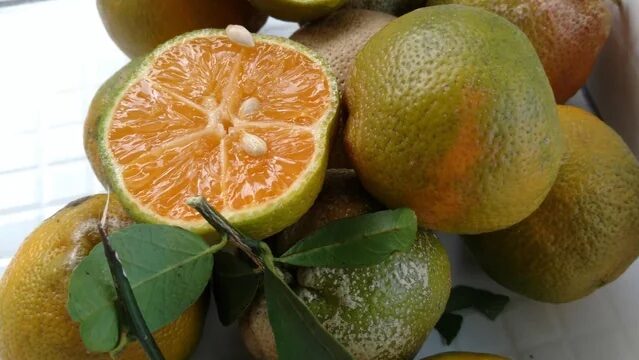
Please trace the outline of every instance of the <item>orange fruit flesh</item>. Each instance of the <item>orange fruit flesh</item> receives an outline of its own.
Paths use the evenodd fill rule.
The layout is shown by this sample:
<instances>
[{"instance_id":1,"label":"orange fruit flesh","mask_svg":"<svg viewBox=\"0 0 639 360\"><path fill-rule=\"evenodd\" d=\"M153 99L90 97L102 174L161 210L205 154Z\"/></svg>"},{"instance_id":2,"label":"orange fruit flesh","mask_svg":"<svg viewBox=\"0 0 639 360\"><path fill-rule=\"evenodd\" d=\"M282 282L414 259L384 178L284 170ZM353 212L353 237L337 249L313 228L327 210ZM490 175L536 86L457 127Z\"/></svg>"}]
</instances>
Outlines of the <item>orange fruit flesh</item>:
<instances>
[{"instance_id":1,"label":"orange fruit flesh","mask_svg":"<svg viewBox=\"0 0 639 360\"><path fill-rule=\"evenodd\" d=\"M295 50L279 44L256 40L255 47L241 47L223 36L191 39L170 48L156 58L147 74L128 88L113 111L107 133L108 145L125 187L134 199L160 216L186 221L198 219L197 214L184 203L190 196L203 195L219 211L236 211L262 204L285 193L310 164L316 150L313 125L320 120L329 109L331 92L328 78L318 63ZM256 154L248 151L244 140L247 134L262 140L267 146ZM244 110L248 102L259 103L250 112Z\"/></svg>"}]
</instances>

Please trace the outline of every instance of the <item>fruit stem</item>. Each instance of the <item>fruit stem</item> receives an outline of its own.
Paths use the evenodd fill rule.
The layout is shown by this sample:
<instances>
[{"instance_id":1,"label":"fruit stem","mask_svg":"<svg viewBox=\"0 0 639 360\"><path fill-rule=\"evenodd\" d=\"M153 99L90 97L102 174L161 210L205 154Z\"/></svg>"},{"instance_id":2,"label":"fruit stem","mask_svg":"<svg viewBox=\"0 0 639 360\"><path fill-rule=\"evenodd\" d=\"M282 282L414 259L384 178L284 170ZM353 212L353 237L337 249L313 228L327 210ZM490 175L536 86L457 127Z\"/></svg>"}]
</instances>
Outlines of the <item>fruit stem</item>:
<instances>
[{"instance_id":1,"label":"fruit stem","mask_svg":"<svg viewBox=\"0 0 639 360\"><path fill-rule=\"evenodd\" d=\"M121 263L116 252L111 246L104 224L99 224L98 229L104 248L105 254L113 280L118 300L126 318L128 319L129 324L133 329L134 333L150 360L163 360L165 359L150 331L143 317Z\"/></svg>"},{"instance_id":2,"label":"fruit stem","mask_svg":"<svg viewBox=\"0 0 639 360\"><path fill-rule=\"evenodd\" d=\"M201 196L197 196L187 200L187 204L197 210L208 223L212 226L221 234L227 234L230 241L248 256L258 267L260 271L263 271L265 265L262 259L263 249L260 242L253 239L245 235L235 228L216 210Z\"/></svg>"}]
</instances>

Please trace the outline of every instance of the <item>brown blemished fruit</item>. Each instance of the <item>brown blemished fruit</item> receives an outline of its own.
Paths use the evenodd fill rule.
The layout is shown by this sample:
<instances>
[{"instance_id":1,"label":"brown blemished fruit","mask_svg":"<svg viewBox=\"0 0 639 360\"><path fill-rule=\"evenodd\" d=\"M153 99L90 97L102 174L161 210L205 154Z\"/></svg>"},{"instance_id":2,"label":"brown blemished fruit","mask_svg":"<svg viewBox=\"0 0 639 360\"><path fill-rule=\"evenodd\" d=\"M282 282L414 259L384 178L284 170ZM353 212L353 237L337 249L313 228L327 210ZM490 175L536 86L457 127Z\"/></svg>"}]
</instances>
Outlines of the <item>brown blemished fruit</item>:
<instances>
[{"instance_id":1,"label":"brown blemished fruit","mask_svg":"<svg viewBox=\"0 0 639 360\"><path fill-rule=\"evenodd\" d=\"M295 269L297 277L293 288L329 332L358 360L398 360L412 358L418 351L444 310L450 290L450 267L447 255L435 235L427 231L419 230L416 242L410 250L392 255L382 263L369 267L350 269L306 268ZM330 221L378 210L381 206L365 193L352 170L328 171L324 187L313 207L300 223L284 231L279 240L283 248ZM269 322L265 300L262 296L252 306L242 319L240 326L243 339L249 351L255 358L272 360L277 358L274 338Z\"/></svg>"},{"instance_id":2,"label":"brown blemished fruit","mask_svg":"<svg viewBox=\"0 0 639 360\"><path fill-rule=\"evenodd\" d=\"M563 151L563 144L552 90L533 47L523 32L502 17L481 9L458 5L444 5L419 9L394 20L373 36L358 54L347 86L346 97L349 113L345 134L346 150L363 185L374 197L390 208L409 207L415 211L423 227L452 233L480 233L506 228L524 219L540 205L555 181Z\"/></svg>"},{"instance_id":3,"label":"brown blemished fruit","mask_svg":"<svg viewBox=\"0 0 639 360\"><path fill-rule=\"evenodd\" d=\"M373 35L395 18L394 16L381 12L359 9L342 9L320 20L304 26L292 35L291 39L301 43L316 51L326 59L331 67L338 81L340 92L344 95L344 87L347 80L356 55L369 39ZM348 168L352 167L344 149L343 138L344 123L348 115L348 110L343 105L329 157L328 168Z\"/></svg>"},{"instance_id":4,"label":"brown blemished fruit","mask_svg":"<svg viewBox=\"0 0 639 360\"><path fill-rule=\"evenodd\" d=\"M626 144L610 127L593 115L583 110L568 106L559 106L559 114L563 133L566 139L567 151L556 181L551 191L540 207L529 217L512 227L498 232L469 237L466 243L487 273L499 283L512 290L539 301L558 303L568 302L582 298L619 277L639 255L639 163Z\"/></svg>"},{"instance_id":5,"label":"brown blemished fruit","mask_svg":"<svg viewBox=\"0 0 639 360\"><path fill-rule=\"evenodd\" d=\"M28 236L12 260L0 281L0 359L12 360L104 360L111 359L108 354L88 353L80 338L79 325L72 321L67 311L68 283L71 272L100 240L97 227L106 203L106 195L96 195L74 201L45 221ZM205 301L200 300L183 313L176 321L157 331L154 336L166 359L186 360L198 343L205 316ZM112 231L132 223L125 211L115 200L111 199L107 220L108 228ZM128 345L118 358L123 360L146 359L146 355L138 342Z\"/></svg>"},{"instance_id":6,"label":"brown blemished fruit","mask_svg":"<svg viewBox=\"0 0 639 360\"><path fill-rule=\"evenodd\" d=\"M330 222L338 219L356 216L372 212L383 210L384 206L378 202L363 189L353 170L347 169L328 169L326 175L322 190L311 209L297 222L274 237L275 241L275 250L278 254L282 254L300 240L315 230L326 225Z\"/></svg>"},{"instance_id":7,"label":"brown blemished fruit","mask_svg":"<svg viewBox=\"0 0 639 360\"><path fill-rule=\"evenodd\" d=\"M611 25L611 16L606 0L447 0L429 0L428 5L457 4L475 6L497 13L514 23L528 36L535 48L543 64L558 103L564 103L578 91L586 82L596 62L598 54L609 36Z\"/></svg>"},{"instance_id":8,"label":"brown blemished fruit","mask_svg":"<svg viewBox=\"0 0 639 360\"><path fill-rule=\"evenodd\" d=\"M242 25L254 32L258 31L266 22L267 16L259 12L246 0L106 0L98 0L97 4L100 15L108 33L120 49L131 58L145 55L162 43L174 37L190 31L207 28L223 28L230 24Z\"/></svg>"},{"instance_id":9,"label":"brown blemished fruit","mask_svg":"<svg viewBox=\"0 0 639 360\"><path fill-rule=\"evenodd\" d=\"M290 38L311 48L327 60L338 81L341 93L343 91L356 55L370 38L396 17L381 12L359 9L342 9L322 19L304 26L295 32Z\"/></svg>"}]
</instances>

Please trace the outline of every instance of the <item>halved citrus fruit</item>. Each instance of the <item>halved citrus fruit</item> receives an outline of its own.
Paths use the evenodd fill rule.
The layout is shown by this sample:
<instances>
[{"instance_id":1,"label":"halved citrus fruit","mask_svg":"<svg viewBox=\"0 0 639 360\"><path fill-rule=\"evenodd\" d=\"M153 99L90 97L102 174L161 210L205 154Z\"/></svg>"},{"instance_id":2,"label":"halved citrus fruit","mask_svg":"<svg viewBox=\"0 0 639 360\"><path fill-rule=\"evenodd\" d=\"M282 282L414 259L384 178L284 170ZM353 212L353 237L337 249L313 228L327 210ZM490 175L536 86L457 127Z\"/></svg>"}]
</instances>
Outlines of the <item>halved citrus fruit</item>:
<instances>
[{"instance_id":1,"label":"halved citrus fruit","mask_svg":"<svg viewBox=\"0 0 639 360\"><path fill-rule=\"evenodd\" d=\"M329 144L339 100L336 81L325 63L310 50L288 39L252 34L240 27L230 27L225 30L202 30L183 35L164 44L140 61L131 64L103 86L94 100L86 124L86 149L95 169L136 220L175 225L200 233L208 233L214 231L185 201L191 197L201 194L232 223L254 237L263 238L278 232L298 219L311 206L321 187L326 166Z\"/></svg>"}]
</instances>

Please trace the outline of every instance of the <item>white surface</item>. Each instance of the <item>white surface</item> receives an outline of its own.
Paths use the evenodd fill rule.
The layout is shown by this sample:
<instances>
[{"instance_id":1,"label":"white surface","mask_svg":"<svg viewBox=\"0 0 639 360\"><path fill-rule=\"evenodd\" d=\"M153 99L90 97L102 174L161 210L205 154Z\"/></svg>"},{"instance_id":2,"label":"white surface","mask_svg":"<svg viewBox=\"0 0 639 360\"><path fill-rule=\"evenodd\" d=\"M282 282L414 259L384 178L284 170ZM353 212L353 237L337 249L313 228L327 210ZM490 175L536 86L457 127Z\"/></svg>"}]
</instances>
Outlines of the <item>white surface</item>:
<instances>
[{"instance_id":1,"label":"white surface","mask_svg":"<svg viewBox=\"0 0 639 360\"><path fill-rule=\"evenodd\" d=\"M57 0L0 9L0 186L0 273L27 234L41 221L69 201L84 195L102 191L102 187L94 178L82 148L82 125L90 100L100 84L128 60L113 44L102 27L93 0ZM511 295L513 301L498 321L492 322L475 313L466 313L460 335L450 347L443 346L438 334L434 331L419 354L426 355L442 351L461 350L495 352L520 360L639 360L639 265L635 265L617 281L584 300L559 306L533 302L510 293L484 275L455 236L442 236L453 262L454 283L476 286ZM210 311L205 335L193 359L245 359L236 332L223 331L215 319L215 311ZM270 21L266 32L284 34L291 31L291 25ZM636 129L638 119L634 118L612 124L628 129ZM621 111L628 100L617 106ZM627 62L616 60L620 67ZM618 46L628 45L627 39ZM638 133L634 130L628 140Z\"/></svg>"},{"instance_id":2,"label":"white surface","mask_svg":"<svg viewBox=\"0 0 639 360\"><path fill-rule=\"evenodd\" d=\"M623 7L611 6L614 20L610 39L607 43L589 82L589 87L594 97L597 98L600 110L605 119L620 132L625 141L635 150L635 154L639 154L639 100L639 42L639 0L623 0Z\"/></svg>"}]
</instances>

